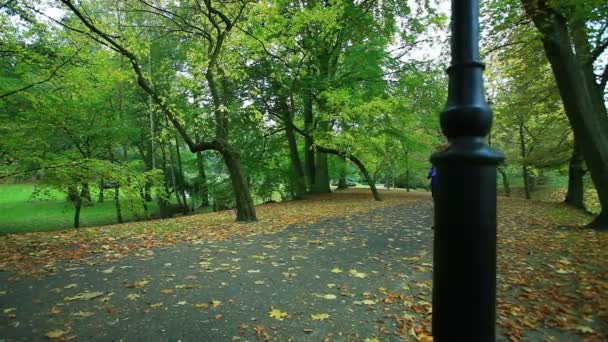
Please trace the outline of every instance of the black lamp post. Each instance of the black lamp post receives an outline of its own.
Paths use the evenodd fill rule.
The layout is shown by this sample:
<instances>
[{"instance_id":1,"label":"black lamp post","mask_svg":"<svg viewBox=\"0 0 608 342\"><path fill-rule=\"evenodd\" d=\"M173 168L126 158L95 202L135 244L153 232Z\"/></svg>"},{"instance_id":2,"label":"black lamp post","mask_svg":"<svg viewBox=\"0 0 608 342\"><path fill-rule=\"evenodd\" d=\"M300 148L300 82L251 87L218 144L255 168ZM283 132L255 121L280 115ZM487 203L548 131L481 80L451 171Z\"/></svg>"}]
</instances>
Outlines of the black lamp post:
<instances>
[{"instance_id":1,"label":"black lamp post","mask_svg":"<svg viewBox=\"0 0 608 342\"><path fill-rule=\"evenodd\" d=\"M452 62L448 70L449 78L449 88L447 105L441 115L441 128L450 141L449 149L432 155L431 160L437 170L437 181L435 193L435 221L433 291L433 335L436 341L495 341L496 235L496 166L504 158L501 154L490 149L484 140L490 129L493 114L485 100L482 75L484 66L479 60L479 12L477 0L452 0L451 42Z\"/></svg>"}]
</instances>

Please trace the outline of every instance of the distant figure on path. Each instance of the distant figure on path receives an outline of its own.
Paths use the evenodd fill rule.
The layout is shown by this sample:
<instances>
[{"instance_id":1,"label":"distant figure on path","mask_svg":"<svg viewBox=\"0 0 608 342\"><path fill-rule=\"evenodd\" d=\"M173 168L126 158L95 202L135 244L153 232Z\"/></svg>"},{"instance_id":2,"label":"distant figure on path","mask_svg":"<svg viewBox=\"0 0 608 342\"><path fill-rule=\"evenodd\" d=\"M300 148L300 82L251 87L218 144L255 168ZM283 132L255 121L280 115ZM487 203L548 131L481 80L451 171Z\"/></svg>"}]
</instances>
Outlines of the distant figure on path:
<instances>
[{"instance_id":1,"label":"distant figure on path","mask_svg":"<svg viewBox=\"0 0 608 342\"><path fill-rule=\"evenodd\" d=\"M430 179L430 188L432 196L434 196L434 192L436 183L437 172L435 167L433 166L432 166L427 176L427 179Z\"/></svg>"}]
</instances>

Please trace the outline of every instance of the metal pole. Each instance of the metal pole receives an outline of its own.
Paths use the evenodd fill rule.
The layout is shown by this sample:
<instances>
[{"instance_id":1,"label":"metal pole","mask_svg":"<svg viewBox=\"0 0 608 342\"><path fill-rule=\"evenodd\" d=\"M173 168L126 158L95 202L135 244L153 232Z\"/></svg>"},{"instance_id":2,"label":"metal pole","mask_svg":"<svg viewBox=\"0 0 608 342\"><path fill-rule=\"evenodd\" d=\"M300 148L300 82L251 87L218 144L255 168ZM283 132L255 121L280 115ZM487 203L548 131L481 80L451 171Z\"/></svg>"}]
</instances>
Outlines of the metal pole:
<instances>
[{"instance_id":1,"label":"metal pole","mask_svg":"<svg viewBox=\"0 0 608 342\"><path fill-rule=\"evenodd\" d=\"M496 166L504 158L501 154L490 149L484 140L491 127L492 113L485 100L482 75L484 66L479 60L479 42L478 0L452 0L451 41L452 62L448 69L449 79L448 102L441 116L441 126L450 143L449 149L434 154L431 159L437 170L437 180L435 196L435 223L433 289L433 335L436 341L495 341L496 237Z\"/></svg>"}]
</instances>

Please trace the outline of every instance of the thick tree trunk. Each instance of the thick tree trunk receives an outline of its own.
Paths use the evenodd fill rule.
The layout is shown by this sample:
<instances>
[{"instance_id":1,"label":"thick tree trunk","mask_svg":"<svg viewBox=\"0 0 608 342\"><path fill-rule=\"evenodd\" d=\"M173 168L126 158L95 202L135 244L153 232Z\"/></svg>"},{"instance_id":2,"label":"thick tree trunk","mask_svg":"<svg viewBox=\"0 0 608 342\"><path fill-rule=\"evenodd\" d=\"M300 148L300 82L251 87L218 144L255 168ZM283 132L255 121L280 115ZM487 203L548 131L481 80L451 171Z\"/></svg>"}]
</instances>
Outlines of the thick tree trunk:
<instances>
[{"instance_id":1,"label":"thick tree trunk","mask_svg":"<svg viewBox=\"0 0 608 342\"><path fill-rule=\"evenodd\" d=\"M509 182L508 177L504 168L500 167L498 167L497 170L501 175L503 186L503 187L505 194L506 197L510 197L511 195L510 183Z\"/></svg>"},{"instance_id":2,"label":"thick tree trunk","mask_svg":"<svg viewBox=\"0 0 608 342\"><path fill-rule=\"evenodd\" d=\"M569 164L569 171L568 188L564 203L580 209L585 209L584 202L584 185L583 178L586 172L584 168L584 161L580 149L576 143L575 143L572 155Z\"/></svg>"},{"instance_id":3,"label":"thick tree trunk","mask_svg":"<svg viewBox=\"0 0 608 342\"><path fill-rule=\"evenodd\" d=\"M228 120L225 114L225 109L228 104L227 88L221 95L218 89L213 73L213 69L210 66L205 76L209 87L213 102L214 109L215 129L217 144L216 150L221 153L230 176L231 182L235 197L237 221L257 221L255 208L246 178L241 165L239 152L227 143L229 135L228 132Z\"/></svg>"},{"instance_id":4,"label":"thick tree trunk","mask_svg":"<svg viewBox=\"0 0 608 342\"><path fill-rule=\"evenodd\" d=\"M305 173L308 183L308 188L310 192L314 188L315 176L315 153L313 145L314 143L311 135L314 129L313 118L313 109L312 94L310 90L307 90L304 95L304 130L308 135L304 136L305 144L305 156L304 154Z\"/></svg>"},{"instance_id":5,"label":"thick tree trunk","mask_svg":"<svg viewBox=\"0 0 608 342\"><path fill-rule=\"evenodd\" d=\"M330 182L328 168L328 158L327 154L321 152L318 148L316 152L315 171L315 178L313 187L312 192L317 193L331 193Z\"/></svg>"},{"instance_id":6,"label":"thick tree trunk","mask_svg":"<svg viewBox=\"0 0 608 342\"><path fill-rule=\"evenodd\" d=\"M200 207L209 207L209 190L205 171L204 166L204 158L201 151L196 153L197 161L197 168L199 173L198 186L198 191L201 202Z\"/></svg>"},{"instance_id":7,"label":"thick tree trunk","mask_svg":"<svg viewBox=\"0 0 608 342\"><path fill-rule=\"evenodd\" d=\"M123 220L121 206L120 199L119 188L117 185L114 190L114 199L116 211L117 221L119 223L123 223Z\"/></svg>"},{"instance_id":8,"label":"thick tree trunk","mask_svg":"<svg viewBox=\"0 0 608 342\"><path fill-rule=\"evenodd\" d=\"M249 187L247 183L241 167L239 154L235 151L230 151L229 147L222 149L221 152L230 175L231 182L235 197L236 209L236 221L255 221L257 220L255 208L253 204L253 200L250 194Z\"/></svg>"},{"instance_id":9,"label":"thick tree trunk","mask_svg":"<svg viewBox=\"0 0 608 342\"><path fill-rule=\"evenodd\" d=\"M526 12L532 19L536 27L542 34L543 43L546 55L551 65L565 110L575 137L575 141L579 144L599 198L601 208L601 212L589 226L601 230L608 230L608 133L608 118L604 105L598 103L593 94L594 90L589 88L589 82L581 65L572 50L573 45L568 30L568 21L547 2L535 0L522 0Z\"/></svg>"}]
</instances>

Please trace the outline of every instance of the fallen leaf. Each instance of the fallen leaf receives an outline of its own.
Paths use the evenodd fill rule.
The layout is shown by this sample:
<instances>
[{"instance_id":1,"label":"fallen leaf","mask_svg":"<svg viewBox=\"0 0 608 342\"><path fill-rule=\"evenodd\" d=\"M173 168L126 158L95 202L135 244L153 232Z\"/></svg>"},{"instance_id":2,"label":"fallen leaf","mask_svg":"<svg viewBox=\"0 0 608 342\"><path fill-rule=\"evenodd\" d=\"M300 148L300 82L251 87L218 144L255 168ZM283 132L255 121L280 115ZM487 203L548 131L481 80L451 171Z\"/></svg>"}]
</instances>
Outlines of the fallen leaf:
<instances>
[{"instance_id":1,"label":"fallen leaf","mask_svg":"<svg viewBox=\"0 0 608 342\"><path fill-rule=\"evenodd\" d=\"M84 300L90 300L104 295L104 292L100 292L98 291L96 292L84 292L71 297L65 297L64 299L65 301Z\"/></svg>"},{"instance_id":2,"label":"fallen leaf","mask_svg":"<svg viewBox=\"0 0 608 342\"><path fill-rule=\"evenodd\" d=\"M578 325L580 326L576 326L576 330L579 332L586 334L588 333L590 334L595 332L593 328L586 326Z\"/></svg>"},{"instance_id":3,"label":"fallen leaf","mask_svg":"<svg viewBox=\"0 0 608 342\"><path fill-rule=\"evenodd\" d=\"M330 315L326 313L321 313L317 314L311 314L311 318L314 320L318 320L320 321L325 320L330 318Z\"/></svg>"},{"instance_id":4,"label":"fallen leaf","mask_svg":"<svg viewBox=\"0 0 608 342\"><path fill-rule=\"evenodd\" d=\"M54 329L56 330L52 330L46 333L45 336L51 339L58 339L62 337L69 332L67 331L60 330L58 329Z\"/></svg>"},{"instance_id":5,"label":"fallen leaf","mask_svg":"<svg viewBox=\"0 0 608 342\"><path fill-rule=\"evenodd\" d=\"M50 308L48 312L49 315L57 315L61 313L62 311L61 309L55 306L54 306Z\"/></svg>"},{"instance_id":6,"label":"fallen leaf","mask_svg":"<svg viewBox=\"0 0 608 342\"><path fill-rule=\"evenodd\" d=\"M66 289L74 288L78 286L78 284L74 283L70 283L72 284L69 284L63 287Z\"/></svg>"},{"instance_id":7,"label":"fallen leaf","mask_svg":"<svg viewBox=\"0 0 608 342\"><path fill-rule=\"evenodd\" d=\"M288 317L289 316L288 313L280 311L279 309L273 308L271 306L271 310L268 313L269 317L274 318L278 320L283 320L283 319Z\"/></svg>"},{"instance_id":8,"label":"fallen leaf","mask_svg":"<svg viewBox=\"0 0 608 342\"><path fill-rule=\"evenodd\" d=\"M342 269L338 268L334 268L330 271L333 273L341 273L343 272Z\"/></svg>"},{"instance_id":9,"label":"fallen leaf","mask_svg":"<svg viewBox=\"0 0 608 342\"><path fill-rule=\"evenodd\" d=\"M143 287L149 283L149 281L147 280L141 280L143 281L139 281L127 284L126 286L129 288L139 288Z\"/></svg>"},{"instance_id":10,"label":"fallen leaf","mask_svg":"<svg viewBox=\"0 0 608 342\"><path fill-rule=\"evenodd\" d=\"M70 314L73 316L80 317L89 317L94 315L94 313L92 312L86 312L80 311L78 312Z\"/></svg>"},{"instance_id":11,"label":"fallen leaf","mask_svg":"<svg viewBox=\"0 0 608 342\"><path fill-rule=\"evenodd\" d=\"M326 294L322 296L322 298L327 299L336 299L337 297L336 295L332 294Z\"/></svg>"},{"instance_id":12,"label":"fallen leaf","mask_svg":"<svg viewBox=\"0 0 608 342\"><path fill-rule=\"evenodd\" d=\"M158 302L160 303L156 303L150 304L151 309L152 308L157 308L162 306L163 304L163 302Z\"/></svg>"},{"instance_id":13,"label":"fallen leaf","mask_svg":"<svg viewBox=\"0 0 608 342\"><path fill-rule=\"evenodd\" d=\"M217 314L214 316L216 320L219 320L223 318L223 314Z\"/></svg>"},{"instance_id":14,"label":"fallen leaf","mask_svg":"<svg viewBox=\"0 0 608 342\"><path fill-rule=\"evenodd\" d=\"M113 266L109 268L102 271L100 272L107 274L113 273L115 267Z\"/></svg>"},{"instance_id":15,"label":"fallen leaf","mask_svg":"<svg viewBox=\"0 0 608 342\"><path fill-rule=\"evenodd\" d=\"M131 293L126 296L126 299L133 300L138 299L136 298L140 298L140 295L135 293Z\"/></svg>"},{"instance_id":16,"label":"fallen leaf","mask_svg":"<svg viewBox=\"0 0 608 342\"><path fill-rule=\"evenodd\" d=\"M161 292L165 294L169 294L174 292L174 290L172 289L162 289Z\"/></svg>"},{"instance_id":17,"label":"fallen leaf","mask_svg":"<svg viewBox=\"0 0 608 342\"><path fill-rule=\"evenodd\" d=\"M367 275L364 273L360 272L355 269L353 269L349 271L349 274L354 277L359 278L366 278Z\"/></svg>"}]
</instances>

